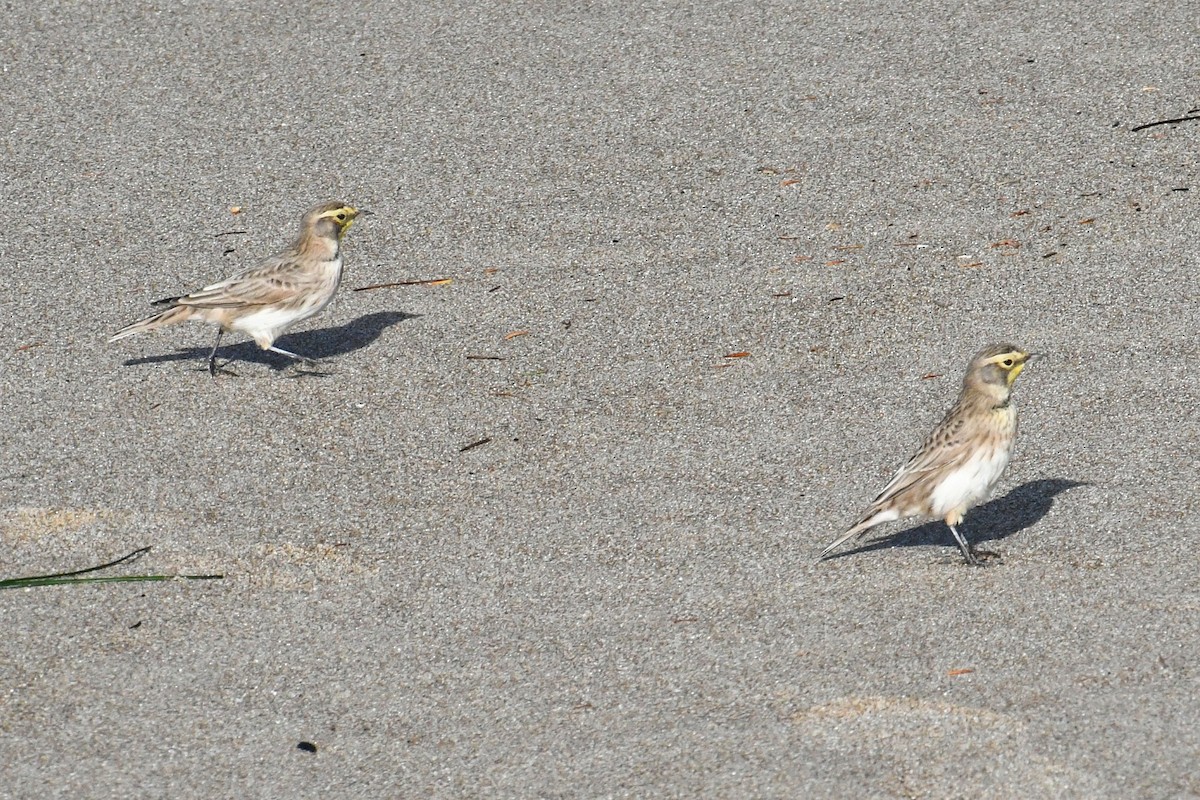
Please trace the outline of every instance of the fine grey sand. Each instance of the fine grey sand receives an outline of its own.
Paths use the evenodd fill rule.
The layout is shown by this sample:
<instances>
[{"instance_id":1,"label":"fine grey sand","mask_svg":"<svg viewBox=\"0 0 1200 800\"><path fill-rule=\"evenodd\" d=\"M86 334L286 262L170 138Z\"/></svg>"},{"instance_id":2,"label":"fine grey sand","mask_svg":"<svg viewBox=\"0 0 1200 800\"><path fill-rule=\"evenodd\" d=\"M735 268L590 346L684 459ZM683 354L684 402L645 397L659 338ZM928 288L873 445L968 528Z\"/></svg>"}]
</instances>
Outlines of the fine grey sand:
<instances>
[{"instance_id":1,"label":"fine grey sand","mask_svg":"<svg viewBox=\"0 0 1200 800\"><path fill-rule=\"evenodd\" d=\"M0 579L82 569L150 545L148 555L105 574L224 574L224 579L0 589L0 798L434 797L1183 797L1200 795L1200 619L1196 309L1199 121L1130 129L1200 108L1195 9L1187 4L832 3L241 4L43 3L8 3L0 46L0 172L5 198L0 289ZM990 501L966 516L963 534L1001 559L967 568L942 523L893 523L820 564L814 556L859 513L952 402L970 354L996 340L1044 353L1015 386L1022 421L1013 461ZM303 209L334 198L372 210L346 236L347 278L334 305L278 342L322 361L323 375L298 376L243 337L225 337L235 376L206 374L212 329L190 324L108 346L110 333L153 310L148 304L247 268L287 243ZM441 278L453 282L353 292L356 286Z\"/></svg>"}]
</instances>

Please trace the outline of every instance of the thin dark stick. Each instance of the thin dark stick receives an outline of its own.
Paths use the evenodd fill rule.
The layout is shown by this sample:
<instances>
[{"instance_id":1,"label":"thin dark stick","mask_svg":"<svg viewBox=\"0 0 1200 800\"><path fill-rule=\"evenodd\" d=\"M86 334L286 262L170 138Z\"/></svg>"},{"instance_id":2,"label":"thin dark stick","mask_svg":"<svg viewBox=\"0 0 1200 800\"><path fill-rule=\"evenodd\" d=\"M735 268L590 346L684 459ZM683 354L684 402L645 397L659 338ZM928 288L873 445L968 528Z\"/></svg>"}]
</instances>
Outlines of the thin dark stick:
<instances>
[{"instance_id":1,"label":"thin dark stick","mask_svg":"<svg viewBox=\"0 0 1200 800\"><path fill-rule=\"evenodd\" d=\"M436 278L434 279L416 280L384 283L353 288L352 291L357 292L385 288L407 286L426 285L450 279L442 278Z\"/></svg>"},{"instance_id":2,"label":"thin dark stick","mask_svg":"<svg viewBox=\"0 0 1200 800\"><path fill-rule=\"evenodd\" d=\"M120 558L104 564L80 570L42 575L20 580L35 580L60 578L81 575L102 570L139 559L151 550L151 546L146 546L138 549Z\"/></svg>"},{"instance_id":3,"label":"thin dark stick","mask_svg":"<svg viewBox=\"0 0 1200 800\"><path fill-rule=\"evenodd\" d=\"M52 585L87 584L132 582L163 582L180 579L189 580L221 580L225 576L220 574L211 575L140 575L75 578L60 578L38 577L0 581L0 590L7 589L28 588Z\"/></svg>"},{"instance_id":4,"label":"thin dark stick","mask_svg":"<svg viewBox=\"0 0 1200 800\"><path fill-rule=\"evenodd\" d=\"M1200 120L1200 116L1187 116L1178 118L1161 120L1141 125L1131 128L1131 133L1159 125L1171 124L1175 124L1187 121Z\"/></svg>"},{"instance_id":5,"label":"thin dark stick","mask_svg":"<svg viewBox=\"0 0 1200 800\"><path fill-rule=\"evenodd\" d=\"M100 565L79 570L18 578L0 580L0 590L5 589L26 588L38 586L71 584L152 581L164 581L177 579L196 580L216 580L223 579L223 575L218 574L198 575L131 575L88 577L78 577L86 574L107 569L137 560L150 551L150 545L138 549L122 557Z\"/></svg>"},{"instance_id":6,"label":"thin dark stick","mask_svg":"<svg viewBox=\"0 0 1200 800\"><path fill-rule=\"evenodd\" d=\"M462 453L492 441L490 437L486 437L470 444L460 447L459 452Z\"/></svg>"}]
</instances>

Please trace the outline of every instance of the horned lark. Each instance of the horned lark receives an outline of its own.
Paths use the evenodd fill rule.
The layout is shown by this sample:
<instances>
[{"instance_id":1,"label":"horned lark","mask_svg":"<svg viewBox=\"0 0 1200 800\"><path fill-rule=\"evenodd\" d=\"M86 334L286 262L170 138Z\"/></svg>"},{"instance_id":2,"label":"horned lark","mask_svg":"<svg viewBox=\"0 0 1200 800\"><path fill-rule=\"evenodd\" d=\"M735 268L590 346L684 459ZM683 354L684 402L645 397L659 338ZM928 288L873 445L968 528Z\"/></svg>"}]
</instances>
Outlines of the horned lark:
<instances>
[{"instance_id":1,"label":"horned lark","mask_svg":"<svg viewBox=\"0 0 1200 800\"><path fill-rule=\"evenodd\" d=\"M822 559L849 539L860 537L877 524L915 516L944 519L969 565L980 562L958 529L966 512L986 497L1007 466L1017 429L1016 409L1009 403L1012 385L1032 355L1010 344L997 344L986 347L974 356L969 366L957 401L924 442L921 448L895 475L856 523L827 546L820 555Z\"/></svg>"},{"instance_id":2,"label":"horned lark","mask_svg":"<svg viewBox=\"0 0 1200 800\"><path fill-rule=\"evenodd\" d=\"M121 329L110 338L109 342L187 320L197 320L218 325L217 337L208 360L210 374L215 376L217 351L223 335L231 330L246 333L262 348L308 364L315 361L274 346L275 340L294 324L318 314L330 303L340 283L343 267L340 245L342 237L361 211L340 202L327 202L309 209L302 217L299 236L289 247L258 266L184 296L161 299L153 305L170 305L166 310Z\"/></svg>"}]
</instances>

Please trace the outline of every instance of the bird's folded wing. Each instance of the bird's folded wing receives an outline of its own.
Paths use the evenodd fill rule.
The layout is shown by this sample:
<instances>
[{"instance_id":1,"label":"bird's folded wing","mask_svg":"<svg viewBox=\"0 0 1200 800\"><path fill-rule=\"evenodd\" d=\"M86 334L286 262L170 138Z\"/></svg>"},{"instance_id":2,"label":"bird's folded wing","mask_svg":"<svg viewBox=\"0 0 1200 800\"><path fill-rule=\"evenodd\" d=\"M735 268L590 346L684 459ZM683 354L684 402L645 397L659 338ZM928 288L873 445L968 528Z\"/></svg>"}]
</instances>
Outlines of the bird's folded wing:
<instances>
[{"instance_id":1,"label":"bird's folded wing","mask_svg":"<svg viewBox=\"0 0 1200 800\"><path fill-rule=\"evenodd\" d=\"M206 308L237 307L251 305L265 305L287 301L304 290L304 286L291 277L276 272L271 274L253 273L236 276L204 288L180 298L176 302L181 305Z\"/></svg>"},{"instance_id":2,"label":"bird's folded wing","mask_svg":"<svg viewBox=\"0 0 1200 800\"><path fill-rule=\"evenodd\" d=\"M872 503L872 507L891 500L933 474L951 468L964 461L970 453L969 449L963 447L960 439L955 438L939 443L934 446L924 446L902 467L896 473Z\"/></svg>"}]
</instances>

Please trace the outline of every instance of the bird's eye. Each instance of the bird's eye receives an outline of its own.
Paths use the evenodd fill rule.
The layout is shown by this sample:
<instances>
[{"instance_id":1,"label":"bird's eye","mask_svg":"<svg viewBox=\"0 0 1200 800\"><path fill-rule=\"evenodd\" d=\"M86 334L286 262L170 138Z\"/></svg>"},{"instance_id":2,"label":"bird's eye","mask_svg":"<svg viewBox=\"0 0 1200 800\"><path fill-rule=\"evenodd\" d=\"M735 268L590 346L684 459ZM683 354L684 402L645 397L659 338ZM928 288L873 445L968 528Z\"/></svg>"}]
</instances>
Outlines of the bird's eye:
<instances>
[{"instance_id":1,"label":"bird's eye","mask_svg":"<svg viewBox=\"0 0 1200 800\"><path fill-rule=\"evenodd\" d=\"M346 217L345 213L341 212L339 212L336 216L339 221L345 221Z\"/></svg>"},{"instance_id":2,"label":"bird's eye","mask_svg":"<svg viewBox=\"0 0 1200 800\"><path fill-rule=\"evenodd\" d=\"M1013 359L1007 358L1001 363L1007 368L1011 368L1014 364Z\"/></svg>"}]
</instances>

